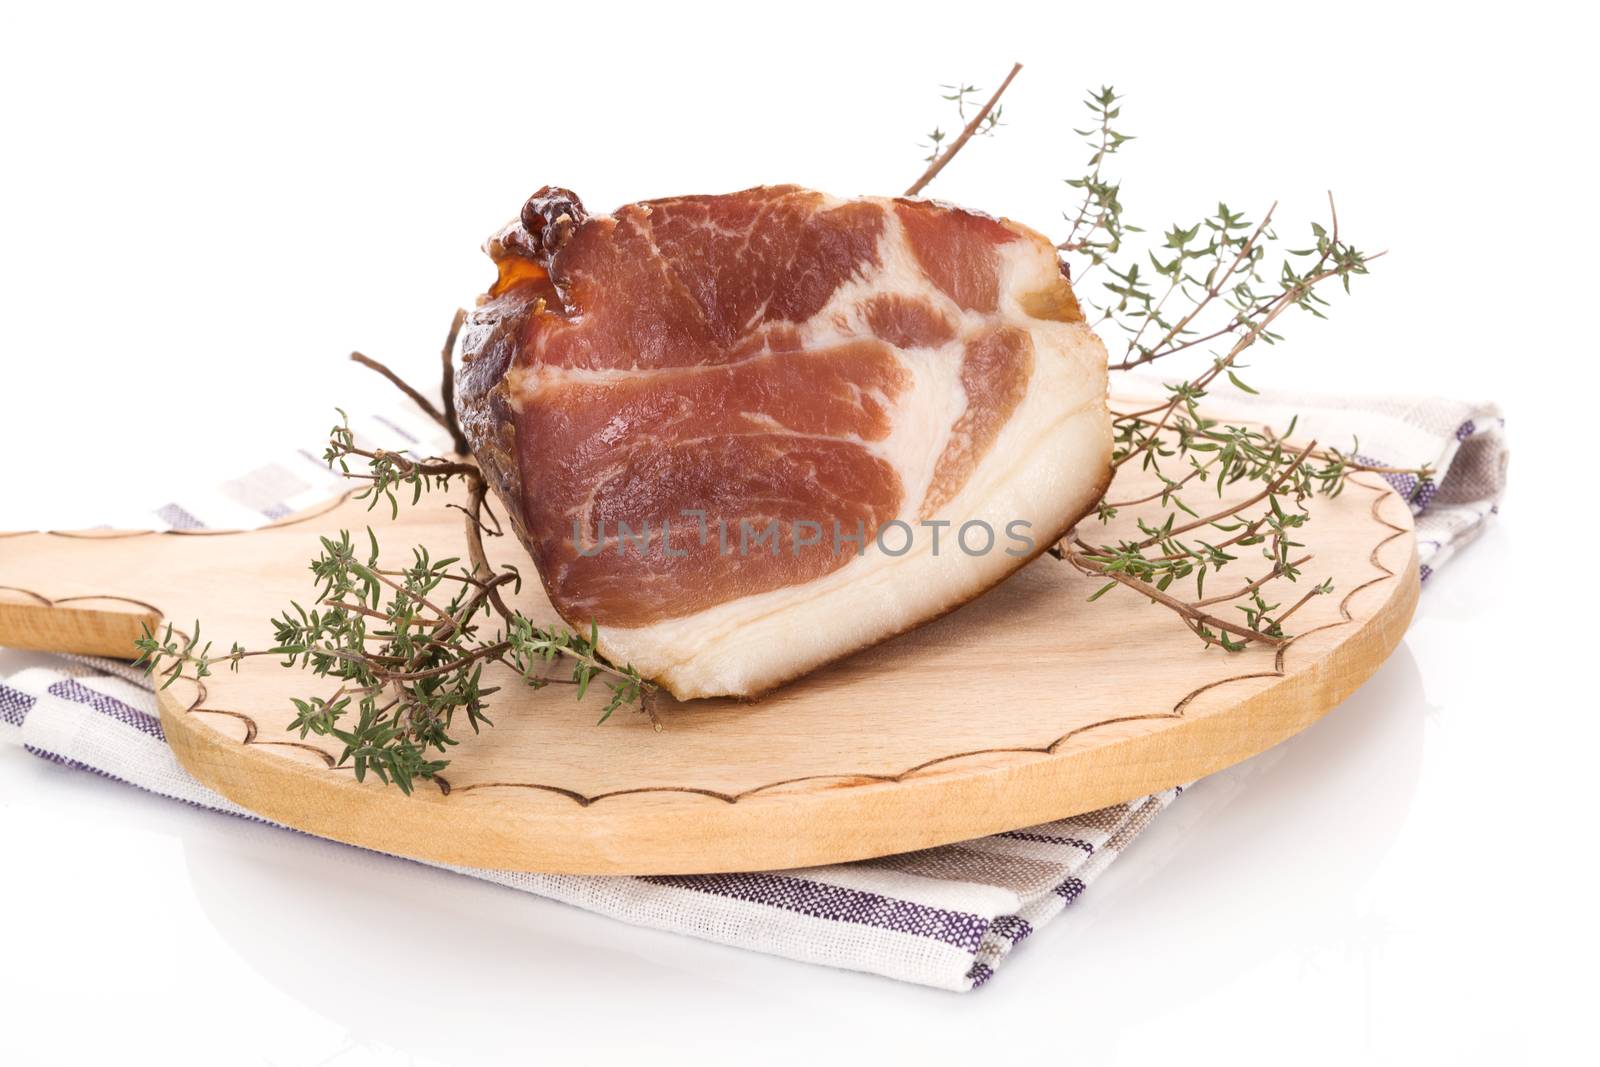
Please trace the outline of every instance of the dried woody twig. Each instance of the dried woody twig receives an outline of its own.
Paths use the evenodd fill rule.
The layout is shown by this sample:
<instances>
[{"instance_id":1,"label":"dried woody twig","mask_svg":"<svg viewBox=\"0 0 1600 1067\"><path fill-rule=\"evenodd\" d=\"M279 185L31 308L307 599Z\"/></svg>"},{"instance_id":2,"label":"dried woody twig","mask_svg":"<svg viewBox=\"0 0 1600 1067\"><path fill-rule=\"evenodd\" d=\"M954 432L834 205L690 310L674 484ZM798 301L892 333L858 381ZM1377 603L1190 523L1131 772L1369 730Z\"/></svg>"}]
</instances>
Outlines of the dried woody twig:
<instances>
[{"instance_id":1,"label":"dried woody twig","mask_svg":"<svg viewBox=\"0 0 1600 1067\"><path fill-rule=\"evenodd\" d=\"M948 164L953 157L968 143L995 111L1000 99L1022 68L1022 63L1014 63L1010 71L995 92L965 126L955 140L942 152L935 151L929 165L919 178L906 189L903 195L908 197L918 195Z\"/></svg>"}]
</instances>

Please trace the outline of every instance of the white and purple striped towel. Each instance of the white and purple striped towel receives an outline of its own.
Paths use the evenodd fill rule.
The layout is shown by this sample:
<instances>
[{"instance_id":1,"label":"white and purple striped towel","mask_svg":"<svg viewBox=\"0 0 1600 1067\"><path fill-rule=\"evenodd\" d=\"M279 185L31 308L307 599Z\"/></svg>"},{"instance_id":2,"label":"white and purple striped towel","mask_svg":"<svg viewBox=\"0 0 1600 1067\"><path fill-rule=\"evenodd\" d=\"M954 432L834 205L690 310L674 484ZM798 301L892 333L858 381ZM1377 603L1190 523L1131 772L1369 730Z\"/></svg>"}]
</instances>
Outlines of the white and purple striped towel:
<instances>
[{"instance_id":1,"label":"white and purple striped towel","mask_svg":"<svg viewBox=\"0 0 1600 1067\"><path fill-rule=\"evenodd\" d=\"M984 983L1015 946L1074 899L1182 790L1176 789L1073 818L958 844L864 862L784 872L672 877L583 877L453 868L461 873L636 923L773 954L954 990L968 990ZM1500 415L1494 407L1439 400L1344 400L1303 396L1230 394L1216 397L1219 413L1282 427L1297 412L1301 432L1341 446L1358 436L1362 457L1394 467L1432 466L1436 476L1422 484L1397 478L1397 487L1414 502L1424 579L1480 530L1503 494L1506 455ZM60 657L51 667L25 670L0 682L0 743L15 744L40 757L216 811L263 821L195 781L179 766L165 743L143 675L114 661ZM298 454L180 502L167 503L139 524L157 528L234 528L258 524L308 506L339 490L340 482L311 454ZM444 448L436 427L407 412L359 420L355 427L364 438L428 453Z\"/></svg>"}]
</instances>

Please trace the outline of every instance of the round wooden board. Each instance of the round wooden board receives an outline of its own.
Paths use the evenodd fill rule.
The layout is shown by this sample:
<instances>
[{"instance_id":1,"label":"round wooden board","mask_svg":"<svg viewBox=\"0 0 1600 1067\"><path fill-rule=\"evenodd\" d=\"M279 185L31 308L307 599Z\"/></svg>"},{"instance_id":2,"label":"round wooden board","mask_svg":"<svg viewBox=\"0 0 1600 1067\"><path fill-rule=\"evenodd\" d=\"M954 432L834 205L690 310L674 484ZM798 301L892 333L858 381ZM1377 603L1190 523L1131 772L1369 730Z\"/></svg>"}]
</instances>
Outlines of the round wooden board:
<instances>
[{"instance_id":1,"label":"round wooden board","mask_svg":"<svg viewBox=\"0 0 1600 1067\"><path fill-rule=\"evenodd\" d=\"M622 712L597 727L598 695L579 705L565 686L530 692L505 671L491 711L496 726L454 748L444 782L421 785L412 797L331 767L337 745L287 734L291 697L324 692L319 680L259 658L197 684L183 681L159 694L161 721L179 760L199 779L255 813L311 833L388 852L452 864L569 873L662 874L792 868L911 851L1057 819L1195 779L1258 753L1309 725L1364 681L1399 642L1416 604L1418 581L1411 517L1405 503L1374 475L1361 474L1336 498L1311 500L1304 587L1331 576L1336 593L1314 599L1294 617L1295 640L1281 649L1207 650L1167 612L1120 588L1091 605L1085 598L1099 585L1047 556L945 618L810 675L754 703L663 701L659 733L642 716ZM461 553L461 514L434 504L402 511L398 521L346 499L262 529L235 533L25 534L0 538L0 645L127 656L140 622L166 617L182 628L198 618L217 647L271 645L270 616L311 592L307 568L318 534L373 526L390 552L423 542L438 556ZM1246 551L1206 591L1237 587L1260 573L1261 561ZM537 619L556 619L532 580L519 605ZM1111 497L1142 496L1135 476L1120 480ZM507 537L493 546L509 563L522 555Z\"/></svg>"}]
</instances>

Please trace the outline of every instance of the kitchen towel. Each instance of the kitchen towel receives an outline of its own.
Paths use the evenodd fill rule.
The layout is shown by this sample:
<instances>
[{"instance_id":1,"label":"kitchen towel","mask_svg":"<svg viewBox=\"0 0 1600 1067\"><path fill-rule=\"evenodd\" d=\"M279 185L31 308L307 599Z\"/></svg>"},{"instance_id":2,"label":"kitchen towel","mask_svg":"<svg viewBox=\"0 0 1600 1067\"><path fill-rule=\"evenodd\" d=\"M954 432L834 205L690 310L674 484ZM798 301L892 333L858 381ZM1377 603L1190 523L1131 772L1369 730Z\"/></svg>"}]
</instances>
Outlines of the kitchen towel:
<instances>
[{"instance_id":1,"label":"kitchen towel","mask_svg":"<svg viewBox=\"0 0 1600 1067\"><path fill-rule=\"evenodd\" d=\"M1072 818L957 844L863 862L780 872L662 877L571 876L460 868L447 869L634 923L800 960L867 972L959 992L984 984L1018 944L1072 902L1181 791L1181 787ZM1284 427L1297 415L1297 440L1313 436L1377 466L1433 469L1431 477L1388 476L1414 510L1424 580L1481 530L1503 495L1507 454L1501 416L1495 407L1439 399L1340 398L1312 395L1217 392L1208 406L1220 417ZM0 743L16 745L41 758L229 815L265 822L189 777L166 746L147 679L127 663L57 656L50 664L0 679ZM115 525L162 529L240 528L283 517L348 487L311 453L299 453ZM415 412L389 412L352 421L359 439L431 455L447 445L439 428ZM1127 383L1158 396L1160 383Z\"/></svg>"}]
</instances>

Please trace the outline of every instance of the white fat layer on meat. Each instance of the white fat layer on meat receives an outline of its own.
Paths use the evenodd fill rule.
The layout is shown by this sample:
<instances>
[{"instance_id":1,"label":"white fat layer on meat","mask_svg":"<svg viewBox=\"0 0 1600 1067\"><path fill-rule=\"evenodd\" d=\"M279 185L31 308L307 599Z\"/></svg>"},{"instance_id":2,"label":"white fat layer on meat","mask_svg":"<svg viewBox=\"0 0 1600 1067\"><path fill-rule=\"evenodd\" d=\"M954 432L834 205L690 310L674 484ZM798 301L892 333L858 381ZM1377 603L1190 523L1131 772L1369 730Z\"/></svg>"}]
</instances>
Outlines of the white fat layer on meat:
<instances>
[{"instance_id":1,"label":"white fat layer on meat","mask_svg":"<svg viewBox=\"0 0 1600 1067\"><path fill-rule=\"evenodd\" d=\"M600 647L615 661L628 662L681 698L759 692L855 649L865 647L951 609L996 583L1020 564L1006 533L1013 522L1024 522L1038 549L1072 517L1088 509L1108 478L1112 437L1106 403L1106 351L1085 324L1039 320L1025 314L1018 299L1056 284L1057 259L1049 242L1033 232L1001 248L999 313L964 313L923 278L892 210L880 248L881 268L840 288L828 305L801 328L805 349L870 334L860 319L859 304L868 296L894 291L941 306L960 323L958 339L942 349L917 349L899 353L913 384L892 403L892 433L867 447L898 470L906 493L899 517L916 531L910 552L893 557L869 542L865 553L829 575L642 627L603 629ZM938 458L967 402L959 379L962 347L966 338L1003 320L1033 336L1035 364L1026 395L958 494L930 517L952 524L941 532L939 555L932 554L932 530L918 526L918 516ZM961 525L983 521L995 532L995 546L985 555L966 555L954 542ZM898 549L901 530L885 542Z\"/></svg>"},{"instance_id":2,"label":"white fat layer on meat","mask_svg":"<svg viewBox=\"0 0 1600 1067\"><path fill-rule=\"evenodd\" d=\"M804 348L820 347L873 335L861 308L871 297L888 294L901 295L942 310L958 326L956 338L943 346L893 350L912 383L893 400L880 394L875 399L891 407L891 431L885 440L868 443L867 449L890 465L900 477L904 493L899 519L913 521L932 481L936 465L967 402L960 376L965 341L988 324L988 316L966 314L925 277L906 239L897 212L885 204L886 227L878 245L880 268L840 285L827 305L801 328Z\"/></svg>"}]
</instances>

